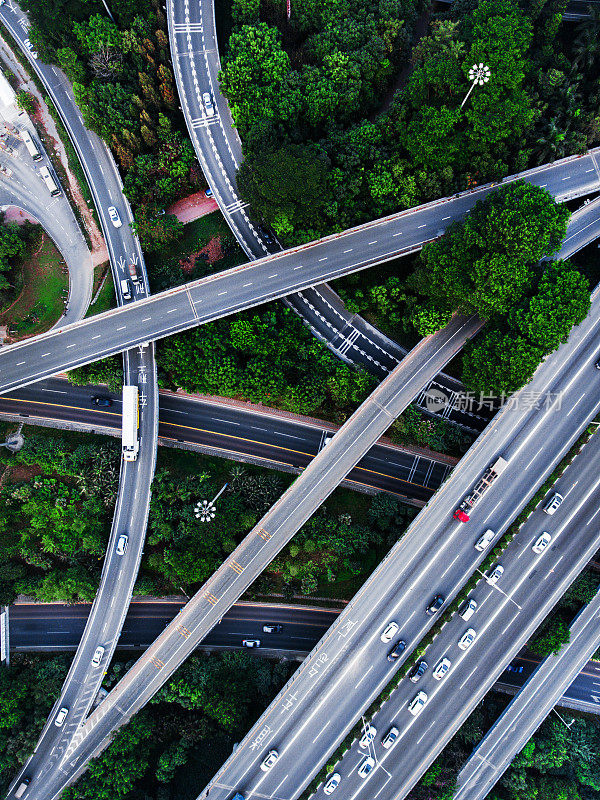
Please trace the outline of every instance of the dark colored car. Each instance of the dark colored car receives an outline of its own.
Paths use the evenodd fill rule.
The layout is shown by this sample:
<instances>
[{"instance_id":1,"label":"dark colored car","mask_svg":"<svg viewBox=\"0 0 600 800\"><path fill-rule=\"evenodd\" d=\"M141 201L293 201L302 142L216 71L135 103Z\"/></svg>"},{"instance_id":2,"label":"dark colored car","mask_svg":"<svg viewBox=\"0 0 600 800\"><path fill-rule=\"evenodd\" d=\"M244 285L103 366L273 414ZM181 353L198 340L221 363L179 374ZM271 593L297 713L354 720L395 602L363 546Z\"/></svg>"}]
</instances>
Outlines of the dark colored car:
<instances>
[{"instance_id":1,"label":"dark colored car","mask_svg":"<svg viewBox=\"0 0 600 800\"><path fill-rule=\"evenodd\" d=\"M522 673L524 668L523 665L520 665L510 664L506 667L506 671L507 671L515 673L520 674Z\"/></svg>"},{"instance_id":2,"label":"dark colored car","mask_svg":"<svg viewBox=\"0 0 600 800\"><path fill-rule=\"evenodd\" d=\"M419 681L422 676L428 668L428 664L426 661L422 660L412 669L409 675L411 682L415 683Z\"/></svg>"},{"instance_id":3,"label":"dark colored car","mask_svg":"<svg viewBox=\"0 0 600 800\"><path fill-rule=\"evenodd\" d=\"M108 397L104 396L92 396L92 403L97 406L106 407L112 406L112 399Z\"/></svg>"},{"instance_id":4,"label":"dark colored car","mask_svg":"<svg viewBox=\"0 0 600 800\"><path fill-rule=\"evenodd\" d=\"M275 240L274 235L266 228L264 226L260 226L259 231L267 245L275 245Z\"/></svg>"},{"instance_id":5,"label":"dark colored car","mask_svg":"<svg viewBox=\"0 0 600 800\"><path fill-rule=\"evenodd\" d=\"M432 600L425 610L428 615L432 615L438 612L443 605L445 601L445 597L438 594Z\"/></svg>"},{"instance_id":6,"label":"dark colored car","mask_svg":"<svg viewBox=\"0 0 600 800\"><path fill-rule=\"evenodd\" d=\"M595 368L599 370L600 370L600 360L599 360L595 362Z\"/></svg>"},{"instance_id":7,"label":"dark colored car","mask_svg":"<svg viewBox=\"0 0 600 800\"><path fill-rule=\"evenodd\" d=\"M399 658L406 648L406 642L403 640L399 640L392 649L389 653L387 657L388 661L393 661Z\"/></svg>"}]
</instances>

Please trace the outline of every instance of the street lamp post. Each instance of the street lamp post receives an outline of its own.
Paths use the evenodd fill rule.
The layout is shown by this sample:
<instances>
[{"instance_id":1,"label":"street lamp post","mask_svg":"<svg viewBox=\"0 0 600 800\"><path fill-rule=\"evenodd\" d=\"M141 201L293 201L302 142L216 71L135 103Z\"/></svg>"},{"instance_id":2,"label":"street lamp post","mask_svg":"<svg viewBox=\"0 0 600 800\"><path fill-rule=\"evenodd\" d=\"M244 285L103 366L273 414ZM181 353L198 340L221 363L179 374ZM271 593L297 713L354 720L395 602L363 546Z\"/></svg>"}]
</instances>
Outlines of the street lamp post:
<instances>
[{"instance_id":1,"label":"street lamp post","mask_svg":"<svg viewBox=\"0 0 600 800\"><path fill-rule=\"evenodd\" d=\"M464 99L461 104L460 109L464 106L475 85L483 85L489 81L491 74L490 68L482 63L478 64L474 64L469 70L468 77L471 82L471 86Z\"/></svg>"},{"instance_id":2,"label":"street lamp post","mask_svg":"<svg viewBox=\"0 0 600 800\"><path fill-rule=\"evenodd\" d=\"M197 503L194 508L194 514L199 521L204 522L211 522L215 517L216 513L216 509L215 505L216 501L228 486L227 482L212 500L202 500Z\"/></svg>"}]
</instances>

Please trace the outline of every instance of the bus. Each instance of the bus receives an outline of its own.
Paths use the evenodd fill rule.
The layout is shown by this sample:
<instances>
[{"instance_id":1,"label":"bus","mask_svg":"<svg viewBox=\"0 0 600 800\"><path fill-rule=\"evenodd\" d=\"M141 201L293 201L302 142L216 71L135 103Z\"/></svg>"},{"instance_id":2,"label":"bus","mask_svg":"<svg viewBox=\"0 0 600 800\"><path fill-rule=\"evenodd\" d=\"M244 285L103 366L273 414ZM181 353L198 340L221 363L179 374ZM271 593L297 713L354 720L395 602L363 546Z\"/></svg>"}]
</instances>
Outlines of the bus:
<instances>
[{"instance_id":1,"label":"bus","mask_svg":"<svg viewBox=\"0 0 600 800\"><path fill-rule=\"evenodd\" d=\"M139 396L138 387L134 385L124 385L122 397L122 450L124 461L133 461L137 460L139 449L138 428L139 430Z\"/></svg>"},{"instance_id":2,"label":"bus","mask_svg":"<svg viewBox=\"0 0 600 800\"><path fill-rule=\"evenodd\" d=\"M47 187L50 192L51 196L55 197L60 195L61 191L50 173L49 169L45 166L42 166L40 170L41 175Z\"/></svg>"},{"instance_id":3,"label":"bus","mask_svg":"<svg viewBox=\"0 0 600 800\"><path fill-rule=\"evenodd\" d=\"M42 159L42 156L37 147L31 135L27 130L23 130L22 135L23 141L30 155L32 156L33 160L38 161Z\"/></svg>"}]
</instances>

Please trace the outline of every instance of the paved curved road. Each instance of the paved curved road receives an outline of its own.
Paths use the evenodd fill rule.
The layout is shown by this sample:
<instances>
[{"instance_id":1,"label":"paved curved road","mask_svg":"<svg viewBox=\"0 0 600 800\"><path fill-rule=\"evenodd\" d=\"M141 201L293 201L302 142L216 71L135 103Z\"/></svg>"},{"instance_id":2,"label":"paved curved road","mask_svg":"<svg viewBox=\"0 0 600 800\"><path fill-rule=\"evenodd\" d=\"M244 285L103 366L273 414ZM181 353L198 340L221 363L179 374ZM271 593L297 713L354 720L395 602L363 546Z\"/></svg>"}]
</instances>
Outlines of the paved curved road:
<instances>
[{"instance_id":1,"label":"paved curved road","mask_svg":"<svg viewBox=\"0 0 600 800\"><path fill-rule=\"evenodd\" d=\"M140 417L141 450L137 462L123 463L112 529L99 587L83 636L64 685L38 742L34 754L17 778L28 772L40 776L51 770L65 750L74 732L85 718L101 683L105 668L116 646L136 578L144 542L150 499L150 487L155 465L158 422L158 397L154 356L154 344L124 352L125 382L139 384L143 400ZM87 177L108 247L119 303L124 303L119 283L128 262L136 264L141 280L133 296L148 296L148 283L141 249L129 226L131 212L122 192L122 185L115 163L103 142L85 127L65 76L57 69L31 57L23 44L30 23L14 0L10 0L0 7L0 19L24 52L52 100L67 130ZM126 530L130 536L127 555L122 558L115 553L116 538ZM98 667L91 666L92 654L100 641L105 648L104 662ZM106 209L112 205L118 208L123 224L118 230L110 222ZM61 706L69 707L69 716L61 729L53 724L55 714Z\"/></svg>"},{"instance_id":2,"label":"paved curved road","mask_svg":"<svg viewBox=\"0 0 600 800\"><path fill-rule=\"evenodd\" d=\"M89 249L63 190L59 197L51 197L39 173L40 166L51 166L46 156L42 161L34 162L20 139L9 135L9 144L15 152L12 156L0 149L0 164L12 172L10 176L0 173L0 205L3 209L8 206L17 206L36 218L58 249L69 268L69 292L68 303L62 316L57 322L55 327L76 322L84 317L92 299L93 269Z\"/></svg>"},{"instance_id":3,"label":"paved curved road","mask_svg":"<svg viewBox=\"0 0 600 800\"><path fill-rule=\"evenodd\" d=\"M234 126L226 98L221 94L218 76L221 67L215 21L213 0L202 0L191 4L185 0L168 0L167 7L171 51L177 86L188 131L198 159L221 210L233 233L250 259L260 258L271 253L281 252L281 246L263 231L253 220L249 209L238 195L236 175L243 158L241 141ZM408 351L364 320L360 315L350 313L330 286L324 284L306 288L283 299L300 317L313 333L343 361L359 365L382 378L396 366ZM446 416L452 421L470 428L481 429L481 416L464 410L460 415L434 412L436 416ZM462 384L450 376L441 374L436 380L449 395L463 391ZM209 92L218 112L210 118L206 115L202 98L203 92ZM425 404L417 399L417 404L428 413L432 413Z\"/></svg>"}]
</instances>

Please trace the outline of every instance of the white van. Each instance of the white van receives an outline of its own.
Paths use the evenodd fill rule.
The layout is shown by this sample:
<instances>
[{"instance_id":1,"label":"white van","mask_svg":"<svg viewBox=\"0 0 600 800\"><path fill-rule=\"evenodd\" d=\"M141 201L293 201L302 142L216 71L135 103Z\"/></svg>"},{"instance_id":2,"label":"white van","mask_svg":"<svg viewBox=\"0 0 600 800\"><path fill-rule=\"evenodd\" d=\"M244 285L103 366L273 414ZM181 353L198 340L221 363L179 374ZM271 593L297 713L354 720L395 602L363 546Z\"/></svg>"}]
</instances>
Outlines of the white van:
<instances>
[{"instance_id":1,"label":"white van","mask_svg":"<svg viewBox=\"0 0 600 800\"><path fill-rule=\"evenodd\" d=\"M479 551L483 551L490 545L493 540L495 536L495 532L489 528L478 540L475 545L475 549Z\"/></svg>"},{"instance_id":2,"label":"white van","mask_svg":"<svg viewBox=\"0 0 600 800\"><path fill-rule=\"evenodd\" d=\"M121 279L120 283L121 291L124 300L128 300L131 299L131 288L128 279Z\"/></svg>"}]
</instances>

